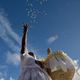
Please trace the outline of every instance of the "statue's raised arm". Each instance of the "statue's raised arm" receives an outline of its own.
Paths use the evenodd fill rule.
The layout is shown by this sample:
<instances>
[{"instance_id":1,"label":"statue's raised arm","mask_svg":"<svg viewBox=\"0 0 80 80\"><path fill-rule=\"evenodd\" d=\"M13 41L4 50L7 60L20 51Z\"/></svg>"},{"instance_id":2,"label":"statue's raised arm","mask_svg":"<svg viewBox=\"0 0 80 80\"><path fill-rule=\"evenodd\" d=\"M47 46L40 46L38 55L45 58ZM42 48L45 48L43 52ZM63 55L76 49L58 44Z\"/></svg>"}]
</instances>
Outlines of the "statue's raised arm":
<instances>
[{"instance_id":1,"label":"statue's raised arm","mask_svg":"<svg viewBox=\"0 0 80 80\"><path fill-rule=\"evenodd\" d=\"M28 30L28 26L29 25L25 24L23 26L23 32L21 44L21 54L25 53L26 45L26 39L28 38L26 38Z\"/></svg>"}]
</instances>

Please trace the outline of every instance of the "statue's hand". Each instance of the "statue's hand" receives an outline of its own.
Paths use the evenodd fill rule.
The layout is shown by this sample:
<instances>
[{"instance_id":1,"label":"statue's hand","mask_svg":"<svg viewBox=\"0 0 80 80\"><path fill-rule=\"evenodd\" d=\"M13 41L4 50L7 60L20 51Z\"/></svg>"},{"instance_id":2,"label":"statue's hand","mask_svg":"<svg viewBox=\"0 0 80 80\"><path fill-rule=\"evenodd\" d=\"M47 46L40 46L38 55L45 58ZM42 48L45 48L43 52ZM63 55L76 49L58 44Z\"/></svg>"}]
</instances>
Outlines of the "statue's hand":
<instances>
[{"instance_id":1,"label":"statue's hand","mask_svg":"<svg viewBox=\"0 0 80 80\"><path fill-rule=\"evenodd\" d=\"M25 24L23 26L24 33L25 32L27 31L28 33L28 26L29 25Z\"/></svg>"}]
</instances>

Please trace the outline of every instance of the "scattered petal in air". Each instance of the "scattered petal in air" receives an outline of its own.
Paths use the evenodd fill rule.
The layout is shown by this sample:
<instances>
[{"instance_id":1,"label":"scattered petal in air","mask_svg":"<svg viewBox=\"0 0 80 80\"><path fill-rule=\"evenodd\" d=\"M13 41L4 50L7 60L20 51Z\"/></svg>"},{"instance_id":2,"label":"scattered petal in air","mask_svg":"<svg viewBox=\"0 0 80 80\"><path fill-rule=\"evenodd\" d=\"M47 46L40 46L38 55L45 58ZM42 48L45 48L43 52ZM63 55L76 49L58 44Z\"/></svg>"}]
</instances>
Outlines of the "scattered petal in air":
<instances>
[{"instance_id":1,"label":"scattered petal in air","mask_svg":"<svg viewBox=\"0 0 80 80\"><path fill-rule=\"evenodd\" d=\"M28 0L25 1L28 2Z\"/></svg>"},{"instance_id":2,"label":"scattered petal in air","mask_svg":"<svg viewBox=\"0 0 80 80\"><path fill-rule=\"evenodd\" d=\"M40 1L41 6L42 5L42 1Z\"/></svg>"},{"instance_id":3,"label":"scattered petal in air","mask_svg":"<svg viewBox=\"0 0 80 80\"><path fill-rule=\"evenodd\" d=\"M45 5L47 2L47 0L33 0L35 1L31 0L26 0L27 3L26 8L27 15L31 23L38 23L39 19L38 21L39 17L43 16L47 16L47 13L45 9L46 6Z\"/></svg>"}]
</instances>

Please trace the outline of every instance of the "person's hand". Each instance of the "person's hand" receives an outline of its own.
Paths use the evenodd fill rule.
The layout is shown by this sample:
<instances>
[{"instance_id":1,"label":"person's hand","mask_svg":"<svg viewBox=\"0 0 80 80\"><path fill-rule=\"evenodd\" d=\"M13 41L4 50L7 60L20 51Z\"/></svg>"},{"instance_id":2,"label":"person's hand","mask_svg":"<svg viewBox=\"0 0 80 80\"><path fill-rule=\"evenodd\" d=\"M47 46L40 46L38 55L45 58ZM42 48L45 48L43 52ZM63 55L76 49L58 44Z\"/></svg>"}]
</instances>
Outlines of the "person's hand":
<instances>
[{"instance_id":1,"label":"person's hand","mask_svg":"<svg viewBox=\"0 0 80 80\"><path fill-rule=\"evenodd\" d=\"M24 33L25 32L27 31L28 33L28 26L29 25L25 24L23 26Z\"/></svg>"}]
</instances>

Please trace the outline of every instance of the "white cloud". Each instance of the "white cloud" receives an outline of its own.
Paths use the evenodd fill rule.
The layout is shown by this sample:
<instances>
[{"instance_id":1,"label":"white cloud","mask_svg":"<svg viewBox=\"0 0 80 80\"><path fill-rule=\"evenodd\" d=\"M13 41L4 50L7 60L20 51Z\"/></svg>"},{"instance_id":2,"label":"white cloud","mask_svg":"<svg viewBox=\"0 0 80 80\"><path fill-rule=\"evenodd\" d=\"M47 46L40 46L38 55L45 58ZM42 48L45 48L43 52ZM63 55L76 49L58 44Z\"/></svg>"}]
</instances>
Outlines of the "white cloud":
<instances>
[{"instance_id":1,"label":"white cloud","mask_svg":"<svg viewBox=\"0 0 80 80\"><path fill-rule=\"evenodd\" d=\"M11 25L8 19L5 15L7 15L3 12L0 12L0 38L2 38L7 45L13 50L16 51L18 48L19 47L14 44L20 45L20 40L21 40L19 36L17 35L19 34L17 34L12 30Z\"/></svg>"},{"instance_id":2,"label":"white cloud","mask_svg":"<svg viewBox=\"0 0 80 80\"><path fill-rule=\"evenodd\" d=\"M16 80L14 78L10 77L10 80Z\"/></svg>"},{"instance_id":3,"label":"white cloud","mask_svg":"<svg viewBox=\"0 0 80 80\"><path fill-rule=\"evenodd\" d=\"M15 65L18 65L20 61L20 57L19 54L13 53L13 54L9 52L7 54L7 61L6 59L7 63Z\"/></svg>"},{"instance_id":4,"label":"white cloud","mask_svg":"<svg viewBox=\"0 0 80 80\"><path fill-rule=\"evenodd\" d=\"M13 78L11 76L9 80L16 80ZM4 78L0 78L0 80L7 80Z\"/></svg>"},{"instance_id":5,"label":"white cloud","mask_svg":"<svg viewBox=\"0 0 80 80\"><path fill-rule=\"evenodd\" d=\"M0 80L16 80L14 78L10 76L8 79L4 74L3 75L0 71Z\"/></svg>"},{"instance_id":6,"label":"white cloud","mask_svg":"<svg viewBox=\"0 0 80 80\"><path fill-rule=\"evenodd\" d=\"M2 78L0 80L4 80L6 79Z\"/></svg>"},{"instance_id":7,"label":"white cloud","mask_svg":"<svg viewBox=\"0 0 80 80\"><path fill-rule=\"evenodd\" d=\"M21 41L19 40L21 40L19 36L19 35L12 30L11 25L5 13L4 14L4 10L0 10L0 37L8 46L11 50L15 52L19 52L19 48L20 44ZM7 62L9 63L16 64L14 65L18 64L19 58L20 57L16 54L10 54L13 52L8 52L7 57ZM3 67L5 67L4 65ZM1 65L1 67L2 67L2 66Z\"/></svg>"},{"instance_id":8,"label":"white cloud","mask_svg":"<svg viewBox=\"0 0 80 80\"><path fill-rule=\"evenodd\" d=\"M0 80L5 80L5 76L6 77L1 71L0 73Z\"/></svg>"},{"instance_id":9,"label":"white cloud","mask_svg":"<svg viewBox=\"0 0 80 80\"><path fill-rule=\"evenodd\" d=\"M0 65L0 69L3 69L7 67L6 65Z\"/></svg>"},{"instance_id":10,"label":"white cloud","mask_svg":"<svg viewBox=\"0 0 80 80\"><path fill-rule=\"evenodd\" d=\"M74 60L74 64L76 71L79 67L79 63L78 65L79 60Z\"/></svg>"},{"instance_id":11,"label":"white cloud","mask_svg":"<svg viewBox=\"0 0 80 80\"><path fill-rule=\"evenodd\" d=\"M80 66L78 64L79 60L74 60L74 65L76 70L75 74L73 78L73 80L80 80Z\"/></svg>"},{"instance_id":12,"label":"white cloud","mask_svg":"<svg viewBox=\"0 0 80 80\"><path fill-rule=\"evenodd\" d=\"M80 80L80 67L77 72L75 74L73 80Z\"/></svg>"},{"instance_id":13,"label":"white cloud","mask_svg":"<svg viewBox=\"0 0 80 80\"><path fill-rule=\"evenodd\" d=\"M0 71L0 79L1 79L3 75Z\"/></svg>"},{"instance_id":14,"label":"white cloud","mask_svg":"<svg viewBox=\"0 0 80 80\"><path fill-rule=\"evenodd\" d=\"M13 77L8 74L8 72L7 65L0 65L0 80L15 80Z\"/></svg>"},{"instance_id":15,"label":"white cloud","mask_svg":"<svg viewBox=\"0 0 80 80\"><path fill-rule=\"evenodd\" d=\"M54 35L56 36L52 36L48 38L48 43L50 44L57 40L58 39L58 35Z\"/></svg>"}]
</instances>

